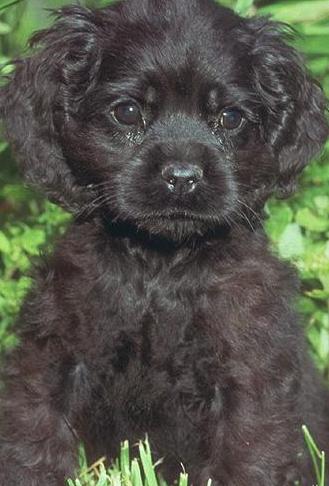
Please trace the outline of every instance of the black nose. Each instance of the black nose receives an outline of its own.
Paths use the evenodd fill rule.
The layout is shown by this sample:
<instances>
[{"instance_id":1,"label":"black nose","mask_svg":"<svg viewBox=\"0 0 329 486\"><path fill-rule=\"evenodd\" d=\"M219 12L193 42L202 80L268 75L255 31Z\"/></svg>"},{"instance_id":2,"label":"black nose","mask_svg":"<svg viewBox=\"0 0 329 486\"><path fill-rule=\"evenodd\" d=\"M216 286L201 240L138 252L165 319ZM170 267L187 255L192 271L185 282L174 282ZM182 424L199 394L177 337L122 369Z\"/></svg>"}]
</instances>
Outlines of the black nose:
<instances>
[{"instance_id":1,"label":"black nose","mask_svg":"<svg viewBox=\"0 0 329 486\"><path fill-rule=\"evenodd\" d=\"M196 165L180 162L175 162L167 165L163 168L162 173L162 177L165 182L170 190L178 194L186 194L194 191L198 184L203 178L203 172L201 168Z\"/></svg>"}]
</instances>

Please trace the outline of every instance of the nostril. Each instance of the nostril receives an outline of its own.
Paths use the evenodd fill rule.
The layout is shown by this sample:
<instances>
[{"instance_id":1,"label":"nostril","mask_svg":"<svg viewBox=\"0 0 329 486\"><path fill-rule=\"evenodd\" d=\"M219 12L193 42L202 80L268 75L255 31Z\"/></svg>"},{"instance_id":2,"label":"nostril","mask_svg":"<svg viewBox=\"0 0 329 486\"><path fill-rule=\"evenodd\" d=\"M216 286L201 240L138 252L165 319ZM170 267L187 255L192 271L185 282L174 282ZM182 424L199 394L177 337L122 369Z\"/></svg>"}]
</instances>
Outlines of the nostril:
<instances>
[{"instance_id":1,"label":"nostril","mask_svg":"<svg viewBox=\"0 0 329 486\"><path fill-rule=\"evenodd\" d=\"M164 167L162 171L162 177L172 191L174 190L177 192L190 192L195 189L196 185L200 182L203 176L203 170L198 166L190 164L178 163L173 163Z\"/></svg>"},{"instance_id":2,"label":"nostril","mask_svg":"<svg viewBox=\"0 0 329 486\"><path fill-rule=\"evenodd\" d=\"M169 177L167 180L167 181L171 186L175 186L177 182L177 178L175 177ZM165 179L166 181L166 178Z\"/></svg>"},{"instance_id":3,"label":"nostril","mask_svg":"<svg viewBox=\"0 0 329 486\"><path fill-rule=\"evenodd\" d=\"M188 177L187 183L191 185L196 183L199 182L200 179L199 178L197 175L195 175L191 176L189 179Z\"/></svg>"}]
</instances>

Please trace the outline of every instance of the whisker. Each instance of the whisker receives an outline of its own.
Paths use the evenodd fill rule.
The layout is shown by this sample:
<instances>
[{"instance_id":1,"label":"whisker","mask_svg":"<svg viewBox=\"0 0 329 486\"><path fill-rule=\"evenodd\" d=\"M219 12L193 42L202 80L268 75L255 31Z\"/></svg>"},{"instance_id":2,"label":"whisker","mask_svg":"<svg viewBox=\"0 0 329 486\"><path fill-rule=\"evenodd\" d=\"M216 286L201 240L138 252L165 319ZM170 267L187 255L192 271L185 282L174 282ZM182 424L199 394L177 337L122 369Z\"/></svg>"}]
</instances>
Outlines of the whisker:
<instances>
[{"instance_id":1,"label":"whisker","mask_svg":"<svg viewBox=\"0 0 329 486\"><path fill-rule=\"evenodd\" d=\"M261 218L256 212L256 211L243 201L239 199L237 199L238 204L242 205L252 213L252 214L256 219L263 229L264 225L264 224Z\"/></svg>"},{"instance_id":2,"label":"whisker","mask_svg":"<svg viewBox=\"0 0 329 486\"><path fill-rule=\"evenodd\" d=\"M240 209L241 210L239 210L235 208L233 209L233 213L237 215L237 216L241 218L245 221L247 222L250 227L252 231L255 231L255 227L253 225L251 221L245 213L245 212Z\"/></svg>"}]
</instances>

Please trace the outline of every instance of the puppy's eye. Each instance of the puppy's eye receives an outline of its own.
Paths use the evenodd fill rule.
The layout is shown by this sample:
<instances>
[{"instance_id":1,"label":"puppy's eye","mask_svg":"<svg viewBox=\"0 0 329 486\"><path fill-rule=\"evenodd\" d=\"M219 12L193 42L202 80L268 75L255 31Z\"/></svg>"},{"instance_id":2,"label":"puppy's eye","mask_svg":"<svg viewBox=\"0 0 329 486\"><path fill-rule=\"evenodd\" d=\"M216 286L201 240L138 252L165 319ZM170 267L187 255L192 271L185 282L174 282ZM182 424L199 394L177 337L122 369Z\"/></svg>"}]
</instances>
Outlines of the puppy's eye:
<instances>
[{"instance_id":1,"label":"puppy's eye","mask_svg":"<svg viewBox=\"0 0 329 486\"><path fill-rule=\"evenodd\" d=\"M118 123L122 125L131 126L129 127L143 125L143 118L139 107L135 103L131 102L119 103L113 110L112 114Z\"/></svg>"},{"instance_id":2,"label":"puppy's eye","mask_svg":"<svg viewBox=\"0 0 329 486\"><path fill-rule=\"evenodd\" d=\"M243 116L242 114L238 109L234 108L226 108L221 112L220 121L221 125L224 129L231 130L238 128L241 124L243 120Z\"/></svg>"}]
</instances>

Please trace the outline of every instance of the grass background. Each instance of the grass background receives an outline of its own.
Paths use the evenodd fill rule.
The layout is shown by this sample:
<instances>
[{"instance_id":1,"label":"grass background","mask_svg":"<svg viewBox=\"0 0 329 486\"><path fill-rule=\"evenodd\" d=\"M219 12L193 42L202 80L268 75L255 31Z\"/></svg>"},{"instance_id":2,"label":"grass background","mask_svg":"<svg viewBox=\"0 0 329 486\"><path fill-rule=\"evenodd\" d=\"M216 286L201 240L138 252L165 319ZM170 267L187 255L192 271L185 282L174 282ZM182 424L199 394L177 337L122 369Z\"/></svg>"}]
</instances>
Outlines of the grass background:
<instances>
[{"instance_id":1,"label":"grass background","mask_svg":"<svg viewBox=\"0 0 329 486\"><path fill-rule=\"evenodd\" d=\"M267 207L266 229L273 243L273 249L283 258L293 261L298 268L302 284L299 306L305 327L310 349L316 364L328 381L329 379L329 142L323 154L307 168L301 178L299 191L288 201L270 201ZM28 273L31 257L37 256L45 245L50 245L55 235L62 233L71 216L23 186L16 169L9 147L0 137L0 352L16 344L11 328L23 297L30 284ZM293 25L300 35L295 44L305 55L309 67L315 77L322 83L327 95L329 94L329 0L324 0L223 0L222 3L235 9L243 15L265 14ZM57 8L69 3L65 0L0 0L0 63L4 63L25 51L27 39L32 32L46 26L51 21L46 8ZM137 467L126 455L121 458L124 463L118 465L113 474L96 468L97 474L92 470L81 478L81 484L95 485L99 486L129 484L136 486L144 484ZM99 7L110 4L110 0L81 0L81 4L94 7ZM149 476L145 484L156 486L158 479ZM187 485L187 478L183 475L181 486ZM319 486L324 479L318 478ZM142 460L141 469L145 466Z\"/></svg>"}]
</instances>

